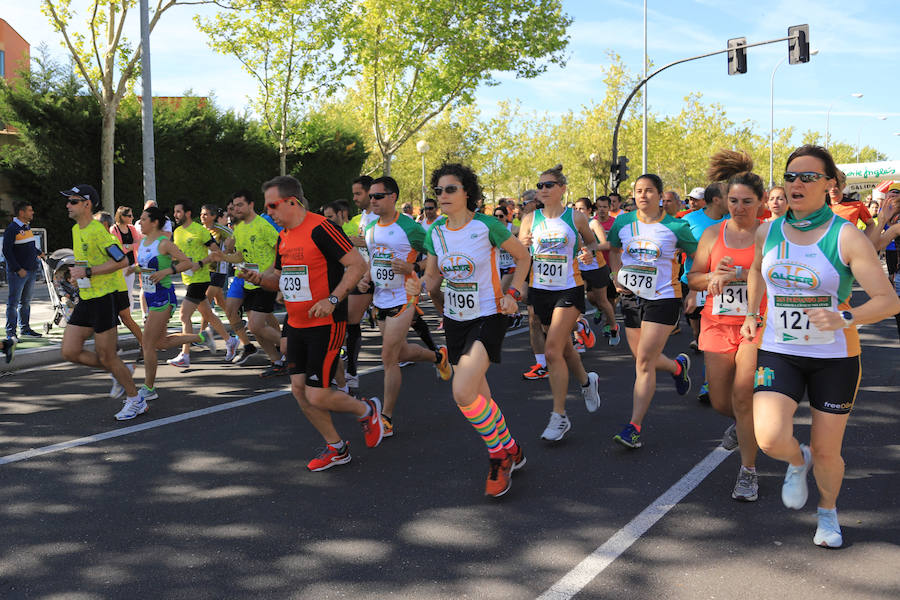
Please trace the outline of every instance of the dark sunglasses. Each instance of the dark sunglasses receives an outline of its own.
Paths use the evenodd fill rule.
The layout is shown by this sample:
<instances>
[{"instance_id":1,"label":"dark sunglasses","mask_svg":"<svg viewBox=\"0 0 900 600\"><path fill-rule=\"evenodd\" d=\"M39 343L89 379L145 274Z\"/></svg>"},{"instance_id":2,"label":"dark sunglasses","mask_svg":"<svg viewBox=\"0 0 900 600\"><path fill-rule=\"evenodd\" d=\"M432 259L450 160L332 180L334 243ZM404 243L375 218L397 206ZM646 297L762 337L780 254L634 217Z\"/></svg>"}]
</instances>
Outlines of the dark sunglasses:
<instances>
[{"instance_id":1,"label":"dark sunglasses","mask_svg":"<svg viewBox=\"0 0 900 600\"><path fill-rule=\"evenodd\" d=\"M371 199L375 199L380 200L392 194L390 192L387 192L383 193L369 193L368 196Z\"/></svg>"},{"instance_id":2,"label":"dark sunglasses","mask_svg":"<svg viewBox=\"0 0 900 600\"><path fill-rule=\"evenodd\" d=\"M809 183L828 177L824 174L816 172L791 172L790 171L783 173L784 181L789 182L794 182L798 177L802 183Z\"/></svg>"},{"instance_id":3,"label":"dark sunglasses","mask_svg":"<svg viewBox=\"0 0 900 600\"><path fill-rule=\"evenodd\" d=\"M121 216L128 217L133 217L133 214L129 212L130 213L123 213L123 215Z\"/></svg>"},{"instance_id":4,"label":"dark sunglasses","mask_svg":"<svg viewBox=\"0 0 900 600\"><path fill-rule=\"evenodd\" d=\"M423 210L427 211L431 211L436 210L436 206L425 206L424 205Z\"/></svg>"},{"instance_id":5,"label":"dark sunglasses","mask_svg":"<svg viewBox=\"0 0 900 600\"><path fill-rule=\"evenodd\" d=\"M549 181L545 182L538 182L535 187L539 190L540 190L546 187L548 189L552 189L554 186L558 185L562 185L558 183L560 182L552 181Z\"/></svg>"},{"instance_id":6,"label":"dark sunglasses","mask_svg":"<svg viewBox=\"0 0 900 600\"><path fill-rule=\"evenodd\" d=\"M76 205L87 200L88 199L82 198L74 198L76 199L69 198L67 202L68 205Z\"/></svg>"},{"instance_id":7,"label":"dark sunglasses","mask_svg":"<svg viewBox=\"0 0 900 600\"><path fill-rule=\"evenodd\" d=\"M439 196L445 192L448 194L453 194L462 189L461 186L451 184L443 187L438 186L433 188L434 196Z\"/></svg>"},{"instance_id":8,"label":"dark sunglasses","mask_svg":"<svg viewBox=\"0 0 900 600\"><path fill-rule=\"evenodd\" d=\"M267 203L266 205L269 210L273 210L275 209L281 204L287 200L284 198L280 198L280 199L276 201L271 203Z\"/></svg>"},{"instance_id":9,"label":"dark sunglasses","mask_svg":"<svg viewBox=\"0 0 900 600\"><path fill-rule=\"evenodd\" d=\"M500 219L505 219L506 217L505 213L503 213L497 212L499 213L494 213L493 217Z\"/></svg>"}]
</instances>

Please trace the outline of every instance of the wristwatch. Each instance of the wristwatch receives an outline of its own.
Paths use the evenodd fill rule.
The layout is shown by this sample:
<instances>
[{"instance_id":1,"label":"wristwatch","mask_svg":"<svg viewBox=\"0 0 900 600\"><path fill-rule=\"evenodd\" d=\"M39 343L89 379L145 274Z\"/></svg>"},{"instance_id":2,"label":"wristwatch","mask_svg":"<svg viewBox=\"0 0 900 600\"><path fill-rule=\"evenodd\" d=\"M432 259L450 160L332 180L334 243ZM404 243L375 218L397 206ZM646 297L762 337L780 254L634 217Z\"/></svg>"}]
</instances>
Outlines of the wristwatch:
<instances>
[{"instance_id":1,"label":"wristwatch","mask_svg":"<svg viewBox=\"0 0 900 600\"><path fill-rule=\"evenodd\" d=\"M334 295L329 295L328 300L332 305L336 305L340 302L339 301L338 297Z\"/></svg>"},{"instance_id":2,"label":"wristwatch","mask_svg":"<svg viewBox=\"0 0 900 600\"><path fill-rule=\"evenodd\" d=\"M853 324L854 318L853 314L849 311L845 310L839 313L844 324L844 328L849 327Z\"/></svg>"},{"instance_id":3,"label":"wristwatch","mask_svg":"<svg viewBox=\"0 0 900 600\"><path fill-rule=\"evenodd\" d=\"M521 300L521 294L519 290L513 287L509 287L507 291L507 294L513 297L513 299L517 301Z\"/></svg>"},{"instance_id":4,"label":"wristwatch","mask_svg":"<svg viewBox=\"0 0 900 600\"><path fill-rule=\"evenodd\" d=\"M92 268L90 267L85 267L85 273L86 277L91 278L92 276Z\"/></svg>"}]
</instances>

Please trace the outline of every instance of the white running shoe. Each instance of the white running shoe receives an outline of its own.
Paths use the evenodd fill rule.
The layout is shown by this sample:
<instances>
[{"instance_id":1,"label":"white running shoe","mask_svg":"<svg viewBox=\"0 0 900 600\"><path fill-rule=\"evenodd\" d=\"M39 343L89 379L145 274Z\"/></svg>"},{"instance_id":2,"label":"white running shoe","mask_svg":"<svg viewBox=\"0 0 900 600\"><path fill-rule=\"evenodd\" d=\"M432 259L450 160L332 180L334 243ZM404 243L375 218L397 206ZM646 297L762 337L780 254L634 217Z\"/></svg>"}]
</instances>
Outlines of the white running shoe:
<instances>
[{"instance_id":1,"label":"white running shoe","mask_svg":"<svg viewBox=\"0 0 900 600\"><path fill-rule=\"evenodd\" d=\"M166 362L170 365L177 367L184 368L190 367L190 359L189 355L185 356L183 353L179 353L176 357L167 360Z\"/></svg>"},{"instance_id":2,"label":"white running shoe","mask_svg":"<svg viewBox=\"0 0 900 600\"><path fill-rule=\"evenodd\" d=\"M132 419L148 411L148 406L145 400L139 396L136 398L126 400L121 411L116 414L115 417L119 421Z\"/></svg>"},{"instance_id":3,"label":"white running shoe","mask_svg":"<svg viewBox=\"0 0 900 600\"><path fill-rule=\"evenodd\" d=\"M551 412L550 418L547 426L540 438L547 441L560 441L571 428L571 423L566 415L561 415L555 412Z\"/></svg>"},{"instance_id":4,"label":"white running shoe","mask_svg":"<svg viewBox=\"0 0 900 600\"><path fill-rule=\"evenodd\" d=\"M782 489L782 499L785 506L791 508L799 510L804 506L808 498L808 492L807 475L813 461L809 447L801 443L800 448L804 461L804 465L798 466L788 465Z\"/></svg>"},{"instance_id":5,"label":"white running shoe","mask_svg":"<svg viewBox=\"0 0 900 600\"><path fill-rule=\"evenodd\" d=\"M158 394L154 388L150 388L145 384L138 390L140 398L145 401L154 400L159 398Z\"/></svg>"},{"instance_id":6,"label":"white running shoe","mask_svg":"<svg viewBox=\"0 0 900 600\"><path fill-rule=\"evenodd\" d=\"M238 348L240 344L240 339L236 336L231 336L226 342L226 353L224 358L225 362L231 362L234 358L236 354Z\"/></svg>"},{"instance_id":7,"label":"white running shoe","mask_svg":"<svg viewBox=\"0 0 900 600\"><path fill-rule=\"evenodd\" d=\"M588 375L589 380L587 386L582 386L581 390L587 411L592 413L597 411L601 403L601 398L599 392L599 376L594 372L589 372Z\"/></svg>"},{"instance_id":8,"label":"white running shoe","mask_svg":"<svg viewBox=\"0 0 900 600\"><path fill-rule=\"evenodd\" d=\"M345 379L346 383L349 388L359 388L359 379L358 375L352 375L348 373L345 373Z\"/></svg>"},{"instance_id":9,"label":"white running shoe","mask_svg":"<svg viewBox=\"0 0 900 600\"><path fill-rule=\"evenodd\" d=\"M209 326L204 330L204 334L206 338L205 346L210 350L211 354L215 355L217 351L217 347L215 339L214 332L211 326Z\"/></svg>"},{"instance_id":10,"label":"white running shoe","mask_svg":"<svg viewBox=\"0 0 900 600\"><path fill-rule=\"evenodd\" d=\"M816 532L814 536L814 543L819 546L829 548L839 548L842 544L842 532L838 521L836 509L831 510L819 508L817 510L817 517L818 523Z\"/></svg>"},{"instance_id":11,"label":"white running shoe","mask_svg":"<svg viewBox=\"0 0 900 600\"><path fill-rule=\"evenodd\" d=\"M109 395L112 398L117 398L125 394L125 389L116 379L111 373L110 378L112 381L112 386ZM126 366L133 375L135 369L133 364L126 364Z\"/></svg>"}]
</instances>

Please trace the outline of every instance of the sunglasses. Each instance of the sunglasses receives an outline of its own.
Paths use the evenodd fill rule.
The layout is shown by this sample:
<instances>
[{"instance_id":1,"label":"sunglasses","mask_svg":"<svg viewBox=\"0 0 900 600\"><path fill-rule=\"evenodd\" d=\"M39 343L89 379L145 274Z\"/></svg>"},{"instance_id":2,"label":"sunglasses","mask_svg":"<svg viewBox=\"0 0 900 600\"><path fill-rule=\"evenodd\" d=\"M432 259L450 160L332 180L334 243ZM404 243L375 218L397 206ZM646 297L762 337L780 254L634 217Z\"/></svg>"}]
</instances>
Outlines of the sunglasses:
<instances>
[{"instance_id":1,"label":"sunglasses","mask_svg":"<svg viewBox=\"0 0 900 600\"><path fill-rule=\"evenodd\" d=\"M809 183L828 177L824 174L810 171L811 172L791 172L789 171L784 173L783 177L785 182L794 182L798 177L802 183Z\"/></svg>"},{"instance_id":2,"label":"sunglasses","mask_svg":"<svg viewBox=\"0 0 900 600\"><path fill-rule=\"evenodd\" d=\"M545 182L538 182L535 187L539 190L544 188L551 189L555 186L562 185L555 181L549 181Z\"/></svg>"},{"instance_id":3,"label":"sunglasses","mask_svg":"<svg viewBox=\"0 0 900 600\"><path fill-rule=\"evenodd\" d=\"M385 193L369 193L368 196L371 199L375 199L380 200L392 194L388 192Z\"/></svg>"},{"instance_id":4,"label":"sunglasses","mask_svg":"<svg viewBox=\"0 0 900 600\"><path fill-rule=\"evenodd\" d=\"M494 213L493 217L500 219L505 219L506 217L507 216L503 213Z\"/></svg>"},{"instance_id":5,"label":"sunglasses","mask_svg":"<svg viewBox=\"0 0 900 600\"><path fill-rule=\"evenodd\" d=\"M128 217L133 217L133 214L131 213L123 213L123 215L121 216Z\"/></svg>"},{"instance_id":6,"label":"sunglasses","mask_svg":"<svg viewBox=\"0 0 900 600\"><path fill-rule=\"evenodd\" d=\"M449 194L453 194L463 188L457 185L448 185L443 187L438 186L433 188L434 196L439 196L445 192L449 195Z\"/></svg>"},{"instance_id":7,"label":"sunglasses","mask_svg":"<svg viewBox=\"0 0 900 600\"><path fill-rule=\"evenodd\" d=\"M280 198L280 199L274 202L268 203L266 205L269 210L273 210L275 209L281 204L287 200L286 198Z\"/></svg>"},{"instance_id":8,"label":"sunglasses","mask_svg":"<svg viewBox=\"0 0 900 600\"><path fill-rule=\"evenodd\" d=\"M88 199L82 198L77 198L73 199L71 198L67 201L67 205L76 205L86 201Z\"/></svg>"},{"instance_id":9,"label":"sunglasses","mask_svg":"<svg viewBox=\"0 0 900 600\"><path fill-rule=\"evenodd\" d=\"M431 211L436 210L436 207L434 206L426 206L422 209L426 211Z\"/></svg>"}]
</instances>

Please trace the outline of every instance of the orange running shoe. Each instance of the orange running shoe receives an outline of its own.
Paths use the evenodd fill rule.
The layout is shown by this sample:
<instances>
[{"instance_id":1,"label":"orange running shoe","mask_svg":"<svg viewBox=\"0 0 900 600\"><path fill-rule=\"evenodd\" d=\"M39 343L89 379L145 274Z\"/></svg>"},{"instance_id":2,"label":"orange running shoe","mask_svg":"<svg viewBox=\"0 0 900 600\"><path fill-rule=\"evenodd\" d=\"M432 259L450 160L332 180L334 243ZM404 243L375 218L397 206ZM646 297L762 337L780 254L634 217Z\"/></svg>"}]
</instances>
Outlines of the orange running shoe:
<instances>
[{"instance_id":1,"label":"orange running shoe","mask_svg":"<svg viewBox=\"0 0 900 600\"><path fill-rule=\"evenodd\" d=\"M581 315L576 324L576 336L581 343L588 349L593 348L596 342L596 338L594 333L591 328L589 323L585 317Z\"/></svg>"},{"instance_id":2,"label":"orange running shoe","mask_svg":"<svg viewBox=\"0 0 900 600\"><path fill-rule=\"evenodd\" d=\"M512 459L508 453L504 453L502 457L494 458L490 458L490 471L486 482L485 495L493 497L499 497L508 492L511 487L511 471L513 463Z\"/></svg>"},{"instance_id":3,"label":"orange running shoe","mask_svg":"<svg viewBox=\"0 0 900 600\"><path fill-rule=\"evenodd\" d=\"M337 465L345 464L351 462L351 456L349 452L349 443L345 441L342 451L327 443L318 456L310 461L306 467L311 471L322 471Z\"/></svg>"},{"instance_id":4,"label":"orange running shoe","mask_svg":"<svg viewBox=\"0 0 900 600\"><path fill-rule=\"evenodd\" d=\"M382 440L384 431L381 416L381 402L376 396L368 400L365 399L361 400L370 406L370 414L365 417L358 419L361 424L363 430L366 446L372 448L377 447Z\"/></svg>"},{"instance_id":5,"label":"orange running shoe","mask_svg":"<svg viewBox=\"0 0 900 600\"><path fill-rule=\"evenodd\" d=\"M383 432L383 438L392 437L394 433L393 431L393 427L391 418L383 414L382 413L381 417Z\"/></svg>"},{"instance_id":6,"label":"orange running shoe","mask_svg":"<svg viewBox=\"0 0 900 600\"><path fill-rule=\"evenodd\" d=\"M543 379L548 377L548 372L546 367L539 364L535 364L527 371L523 374L523 378L527 380L534 380Z\"/></svg>"},{"instance_id":7,"label":"orange running shoe","mask_svg":"<svg viewBox=\"0 0 900 600\"><path fill-rule=\"evenodd\" d=\"M435 363L435 367L437 370L441 379L445 381L449 380L452 375L452 368L449 362L449 355L446 346L441 346L437 349L441 356L441 359L439 363Z\"/></svg>"},{"instance_id":8,"label":"orange running shoe","mask_svg":"<svg viewBox=\"0 0 900 600\"><path fill-rule=\"evenodd\" d=\"M510 454L512 462L511 471L517 470L523 467L526 463L526 458L522 449L518 444L515 445L516 451Z\"/></svg>"}]
</instances>

